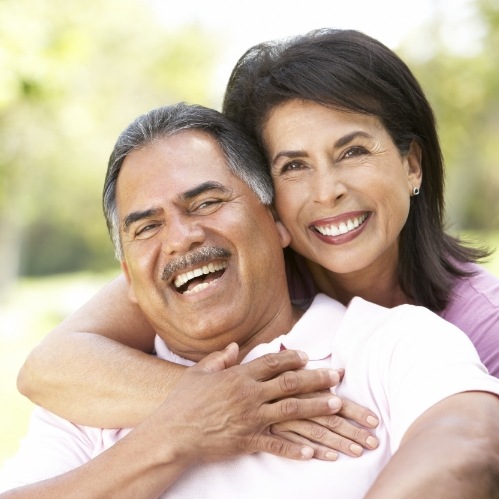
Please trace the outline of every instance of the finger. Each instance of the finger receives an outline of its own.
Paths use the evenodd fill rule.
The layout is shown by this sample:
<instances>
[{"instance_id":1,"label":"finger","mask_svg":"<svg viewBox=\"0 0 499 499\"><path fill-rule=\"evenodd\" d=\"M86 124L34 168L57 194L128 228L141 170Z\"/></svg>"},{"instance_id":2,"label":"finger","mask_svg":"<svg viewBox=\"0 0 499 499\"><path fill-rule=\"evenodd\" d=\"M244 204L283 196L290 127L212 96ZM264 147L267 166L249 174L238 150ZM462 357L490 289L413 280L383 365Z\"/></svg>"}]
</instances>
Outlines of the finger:
<instances>
[{"instance_id":1,"label":"finger","mask_svg":"<svg viewBox=\"0 0 499 499\"><path fill-rule=\"evenodd\" d=\"M198 362L196 367L206 372L218 372L233 366L236 364L239 348L237 343L231 343L223 350L210 353L200 361Z\"/></svg>"},{"instance_id":2,"label":"finger","mask_svg":"<svg viewBox=\"0 0 499 499\"><path fill-rule=\"evenodd\" d=\"M375 449L379 444L379 440L366 429L358 426L338 415L340 413L321 417L315 417L311 418L313 422L317 423L317 427L313 428L313 433L310 438L336 450L351 456L358 456L362 454L363 448L368 449Z\"/></svg>"},{"instance_id":3,"label":"finger","mask_svg":"<svg viewBox=\"0 0 499 499\"><path fill-rule=\"evenodd\" d=\"M270 430L272 434L287 439L294 443L304 446L309 446L313 449L314 453L313 457L320 460L333 461L337 460L338 454L334 449L324 446L303 436L304 433L303 426L300 430L301 434L295 433L292 430L292 425L287 429L288 422L283 423L278 423L271 426ZM307 423L307 421L302 421L302 423Z\"/></svg>"},{"instance_id":4,"label":"finger","mask_svg":"<svg viewBox=\"0 0 499 499\"><path fill-rule=\"evenodd\" d=\"M377 416L372 411L349 400L343 399L343 404L340 412L338 414L345 418L349 419L365 427L370 428L375 428L379 424L379 420Z\"/></svg>"},{"instance_id":5,"label":"finger","mask_svg":"<svg viewBox=\"0 0 499 499\"><path fill-rule=\"evenodd\" d=\"M298 369L302 369L308 361L308 356L303 352L292 350L286 350L281 352L266 354L254 360L243 365L249 376L255 380L262 381L270 379L283 372Z\"/></svg>"},{"instance_id":6,"label":"finger","mask_svg":"<svg viewBox=\"0 0 499 499\"><path fill-rule=\"evenodd\" d=\"M307 370L289 371L282 373L270 380L261 383L264 396L269 400L273 400L298 395L302 395L306 398L318 398L323 397L323 395L312 397L305 395L315 392L324 391L326 399L331 397L330 388L338 384L339 380L339 375L334 369L315 369L313 370ZM335 406L339 410L340 406Z\"/></svg>"},{"instance_id":7,"label":"finger","mask_svg":"<svg viewBox=\"0 0 499 499\"><path fill-rule=\"evenodd\" d=\"M263 452L290 459L299 460L308 460L312 458L314 454L314 450L308 445L292 442L291 440L269 434L262 434L253 440L254 449L253 447L252 452Z\"/></svg>"},{"instance_id":8,"label":"finger","mask_svg":"<svg viewBox=\"0 0 499 499\"><path fill-rule=\"evenodd\" d=\"M320 416L325 416L337 411L342 399L332 395L328 398L299 399L291 397L282 399L269 404L262 405L260 409L264 421L268 422L268 425L285 421L290 421L296 419L307 419Z\"/></svg>"}]
</instances>

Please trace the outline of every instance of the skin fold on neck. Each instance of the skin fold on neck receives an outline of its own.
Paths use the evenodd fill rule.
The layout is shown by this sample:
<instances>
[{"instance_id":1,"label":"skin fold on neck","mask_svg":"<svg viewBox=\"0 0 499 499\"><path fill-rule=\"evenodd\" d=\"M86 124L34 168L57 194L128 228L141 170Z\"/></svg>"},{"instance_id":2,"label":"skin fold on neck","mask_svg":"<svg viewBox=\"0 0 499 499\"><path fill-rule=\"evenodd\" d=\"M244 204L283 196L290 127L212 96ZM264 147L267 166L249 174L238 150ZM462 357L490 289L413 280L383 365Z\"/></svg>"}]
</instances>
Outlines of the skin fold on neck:
<instances>
[{"instance_id":1,"label":"skin fold on neck","mask_svg":"<svg viewBox=\"0 0 499 499\"><path fill-rule=\"evenodd\" d=\"M392 269L385 268L383 271L375 270L370 271L365 269L355 272L344 274L336 273L332 272L318 264L307 260L306 264L319 291L339 301L344 305L348 305L352 298L358 296L368 301L385 307L390 308L403 304L410 304L414 301L404 293L399 284L397 275L396 262L394 262Z\"/></svg>"}]
</instances>

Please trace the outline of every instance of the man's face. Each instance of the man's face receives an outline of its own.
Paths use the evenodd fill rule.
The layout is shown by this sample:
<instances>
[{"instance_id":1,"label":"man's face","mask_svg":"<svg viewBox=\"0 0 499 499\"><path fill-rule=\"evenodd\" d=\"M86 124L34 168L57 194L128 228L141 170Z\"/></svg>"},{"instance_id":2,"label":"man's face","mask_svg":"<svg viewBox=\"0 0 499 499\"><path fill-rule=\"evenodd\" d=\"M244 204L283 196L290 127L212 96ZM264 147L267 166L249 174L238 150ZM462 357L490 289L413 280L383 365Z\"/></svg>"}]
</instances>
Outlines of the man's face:
<instances>
[{"instance_id":1,"label":"man's face","mask_svg":"<svg viewBox=\"0 0 499 499\"><path fill-rule=\"evenodd\" d=\"M290 241L282 225L277 227L270 210L262 205L256 196L245 183L229 171L222 151L210 136L199 131L184 131L173 136L161 139L131 153L125 160L118 179L117 202L124 256L123 269L131 286L131 298L136 300L157 331L173 351L195 361L207 353L224 347L232 340L244 344L261 334L277 315L290 311L281 249Z\"/></svg>"}]
</instances>

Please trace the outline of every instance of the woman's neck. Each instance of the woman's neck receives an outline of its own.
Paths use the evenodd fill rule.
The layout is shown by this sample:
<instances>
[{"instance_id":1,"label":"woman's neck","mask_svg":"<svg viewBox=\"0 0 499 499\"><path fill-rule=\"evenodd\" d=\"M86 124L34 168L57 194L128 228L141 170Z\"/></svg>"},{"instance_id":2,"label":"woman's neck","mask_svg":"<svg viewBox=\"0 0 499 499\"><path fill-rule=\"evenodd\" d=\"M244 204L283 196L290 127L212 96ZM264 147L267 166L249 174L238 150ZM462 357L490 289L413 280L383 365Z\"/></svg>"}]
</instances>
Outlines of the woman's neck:
<instances>
[{"instance_id":1,"label":"woman's neck","mask_svg":"<svg viewBox=\"0 0 499 499\"><path fill-rule=\"evenodd\" d=\"M388 267L386 265L381 269L366 269L346 274L338 273L334 273L311 261L307 261L306 264L311 274L318 291L331 297L346 305L350 302L352 298L358 296L368 301L385 307L390 308L403 304L412 303L412 301L403 291L399 283L396 262Z\"/></svg>"}]
</instances>

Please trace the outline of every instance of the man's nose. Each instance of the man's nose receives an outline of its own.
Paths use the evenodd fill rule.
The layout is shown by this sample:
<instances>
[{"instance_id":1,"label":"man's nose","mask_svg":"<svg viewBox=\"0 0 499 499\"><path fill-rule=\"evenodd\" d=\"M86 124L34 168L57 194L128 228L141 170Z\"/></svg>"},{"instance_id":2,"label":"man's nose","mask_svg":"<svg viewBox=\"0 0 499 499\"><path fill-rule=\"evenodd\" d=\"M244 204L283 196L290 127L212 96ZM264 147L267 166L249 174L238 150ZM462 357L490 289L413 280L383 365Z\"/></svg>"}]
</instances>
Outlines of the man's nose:
<instances>
[{"instance_id":1,"label":"man's nose","mask_svg":"<svg viewBox=\"0 0 499 499\"><path fill-rule=\"evenodd\" d=\"M187 216L174 216L167 219L166 228L164 232L163 251L169 254L184 253L194 248L205 241L205 231L198 219L196 220L191 219Z\"/></svg>"}]
</instances>

